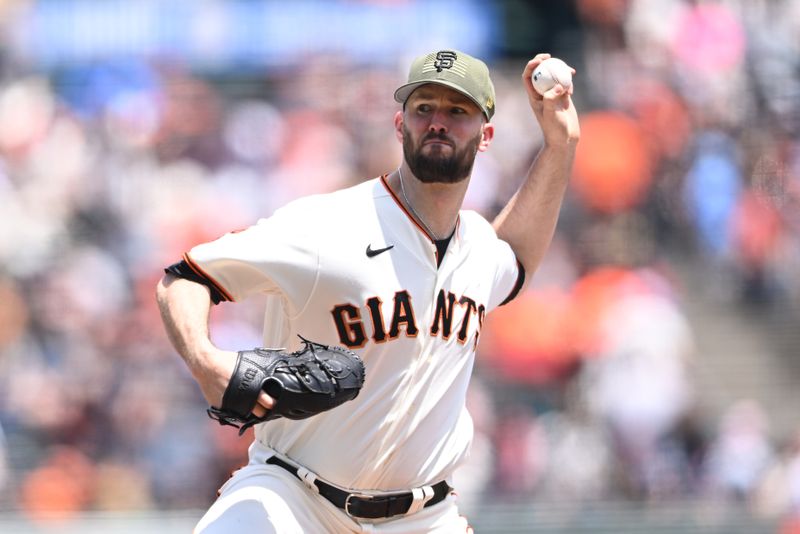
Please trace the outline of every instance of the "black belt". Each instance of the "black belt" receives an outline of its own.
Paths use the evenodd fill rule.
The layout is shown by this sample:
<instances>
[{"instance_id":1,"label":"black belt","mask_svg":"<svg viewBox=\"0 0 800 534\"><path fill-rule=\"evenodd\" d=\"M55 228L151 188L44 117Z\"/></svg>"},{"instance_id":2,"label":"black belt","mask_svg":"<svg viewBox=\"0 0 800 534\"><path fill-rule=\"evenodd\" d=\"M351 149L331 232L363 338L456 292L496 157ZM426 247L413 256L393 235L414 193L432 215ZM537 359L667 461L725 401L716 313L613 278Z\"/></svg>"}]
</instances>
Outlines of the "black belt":
<instances>
[{"instance_id":1,"label":"black belt","mask_svg":"<svg viewBox=\"0 0 800 534\"><path fill-rule=\"evenodd\" d=\"M391 493L380 495L368 495L360 493L350 493L315 478L312 483L319 489L319 494L351 516L370 519L387 518L408 513L413 503L414 497L413 492ZM445 480L431 486L434 495L425 503L423 507L429 507L442 501L452 490ZM288 471L301 480L306 482L298 472L298 468L273 455L265 462L269 464L276 465Z\"/></svg>"}]
</instances>

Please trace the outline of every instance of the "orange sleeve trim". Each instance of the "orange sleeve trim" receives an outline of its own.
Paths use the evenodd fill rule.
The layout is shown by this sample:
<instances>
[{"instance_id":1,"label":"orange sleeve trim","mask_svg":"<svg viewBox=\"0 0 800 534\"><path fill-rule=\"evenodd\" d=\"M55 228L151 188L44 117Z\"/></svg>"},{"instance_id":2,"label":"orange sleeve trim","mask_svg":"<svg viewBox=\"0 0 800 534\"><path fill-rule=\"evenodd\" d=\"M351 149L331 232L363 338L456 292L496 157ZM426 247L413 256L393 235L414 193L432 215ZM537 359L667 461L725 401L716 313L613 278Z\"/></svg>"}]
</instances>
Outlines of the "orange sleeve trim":
<instances>
[{"instance_id":1,"label":"orange sleeve trim","mask_svg":"<svg viewBox=\"0 0 800 534\"><path fill-rule=\"evenodd\" d=\"M198 265L192 260L187 252L183 254L183 258L192 270L199 276L203 278L213 285L227 301L232 302L235 300L213 277L208 274Z\"/></svg>"},{"instance_id":2,"label":"orange sleeve trim","mask_svg":"<svg viewBox=\"0 0 800 534\"><path fill-rule=\"evenodd\" d=\"M504 305L512 301L518 294L522 288L525 282L526 274L525 269L522 263L517 258L518 274L517 279L510 293L498 306L499 307Z\"/></svg>"}]
</instances>

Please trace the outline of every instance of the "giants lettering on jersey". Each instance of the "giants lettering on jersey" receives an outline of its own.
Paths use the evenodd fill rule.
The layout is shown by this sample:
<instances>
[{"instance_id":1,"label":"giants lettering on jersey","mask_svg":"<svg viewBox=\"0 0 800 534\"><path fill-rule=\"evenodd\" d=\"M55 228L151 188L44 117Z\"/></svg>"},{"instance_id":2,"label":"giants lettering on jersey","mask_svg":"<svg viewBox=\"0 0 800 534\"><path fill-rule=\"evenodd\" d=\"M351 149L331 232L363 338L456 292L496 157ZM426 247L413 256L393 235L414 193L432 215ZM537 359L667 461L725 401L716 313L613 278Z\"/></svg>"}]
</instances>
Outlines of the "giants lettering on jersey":
<instances>
[{"instance_id":1,"label":"giants lettering on jersey","mask_svg":"<svg viewBox=\"0 0 800 534\"><path fill-rule=\"evenodd\" d=\"M336 305L331 312L341 343L352 349L363 347L369 338L378 343L397 338L403 330L407 337L416 337L419 332L411 297L406 290L395 292L393 299L392 315L387 323L383 314L383 301L378 297L368 298L363 308L350 304ZM472 325L474 333L474 347L476 347L485 316L485 306L466 296L459 296L441 289L438 295L433 319L428 331L431 336L447 340L455 333L460 344L465 344L470 336ZM367 323L371 328L371 337L367 329ZM362 318L362 308L364 312L368 317Z\"/></svg>"}]
</instances>

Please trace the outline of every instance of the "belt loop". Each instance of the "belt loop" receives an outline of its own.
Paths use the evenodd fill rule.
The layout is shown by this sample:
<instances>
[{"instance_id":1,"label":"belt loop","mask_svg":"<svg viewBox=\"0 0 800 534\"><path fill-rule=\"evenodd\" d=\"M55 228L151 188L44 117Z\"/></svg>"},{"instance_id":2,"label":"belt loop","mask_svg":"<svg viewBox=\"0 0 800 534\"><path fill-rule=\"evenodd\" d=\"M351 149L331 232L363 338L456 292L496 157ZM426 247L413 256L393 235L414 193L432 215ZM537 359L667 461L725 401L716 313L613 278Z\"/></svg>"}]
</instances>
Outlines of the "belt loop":
<instances>
[{"instance_id":1,"label":"belt loop","mask_svg":"<svg viewBox=\"0 0 800 534\"><path fill-rule=\"evenodd\" d=\"M303 467L298 467L297 475L306 486L314 492L318 494L319 493L319 489L315 483L314 483L317 478L316 474Z\"/></svg>"},{"instance_id":2,"label":"belt loop","mask_svg":"<svg viewBox=\"0 0 800 534\"><path fill-rule=\"evenodd\" d=\"M416 488L412 490L413 500L408 510L405 515L410 515L416 513L422 509L425 505L434 495L434 489L430 486L424 486L420 488Z\"/></svg>"}]
</instances>

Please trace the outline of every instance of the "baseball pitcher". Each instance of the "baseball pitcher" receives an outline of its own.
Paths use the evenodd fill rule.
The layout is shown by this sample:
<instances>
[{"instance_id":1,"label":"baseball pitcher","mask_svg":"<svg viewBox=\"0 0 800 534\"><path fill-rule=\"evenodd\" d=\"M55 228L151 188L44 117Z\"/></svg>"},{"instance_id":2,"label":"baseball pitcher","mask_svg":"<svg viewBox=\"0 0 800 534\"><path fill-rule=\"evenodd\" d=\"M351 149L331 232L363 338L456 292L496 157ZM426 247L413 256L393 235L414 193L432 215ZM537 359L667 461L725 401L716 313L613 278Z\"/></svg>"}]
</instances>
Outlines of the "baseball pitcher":
<instances>
[{"instance_id":1,"label":"baseball pitcher","mask_svg":"<svg viewBox=\"0 0 800 534\"><path fill-rule=\"evenodd\" d=\"M210 406L208 414L225 424L256 428L247 463L222 486L218 498L197 525L195 533L469 532L467 520L459 514L451 475L468 454L473 431L465 397L485 316L497 307L510 303L535 271L552 238L579 136L578 116L571 99L572 87L556 85L541 95L532 87L531 72L550 55L541 53L528 62L521 75L533 115L544 132L544 142L523 183L493 223L461 208L477 153L490 149L494 135L495 92L486 64L458 50L438 50L413 60L407 81L393 95L403 108L394 115L394 130L404 158L397 169L347 189L294 201L247 229L195 246L167 270L156 291L167 334L195 377ZM211 303L240 301L256 294L267 294L262 347L233 353L217 349L209 338L208 317Z\"/></svg>"}]
</instances>

